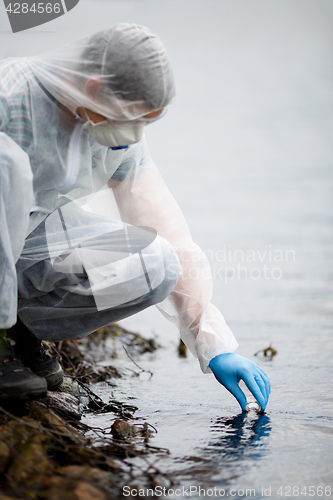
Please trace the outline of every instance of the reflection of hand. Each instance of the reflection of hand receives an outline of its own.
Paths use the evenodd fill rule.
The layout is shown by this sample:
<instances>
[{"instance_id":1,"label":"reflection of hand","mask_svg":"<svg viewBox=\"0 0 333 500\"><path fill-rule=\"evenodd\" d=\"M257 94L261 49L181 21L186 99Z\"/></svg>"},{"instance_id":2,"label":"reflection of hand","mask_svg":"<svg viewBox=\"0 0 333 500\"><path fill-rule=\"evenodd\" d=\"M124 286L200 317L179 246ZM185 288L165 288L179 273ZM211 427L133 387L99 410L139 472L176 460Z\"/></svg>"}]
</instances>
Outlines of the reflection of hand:
<instances>
[{"instance_id":1,"label":"reflection of hand","mask_svg":"<svg viewBox=\"0 0 333 500\"><path fill-rule=\"evenodd\" d=\"M257 400L263 410L265 410L268 400L270 392L270 383L267 374L260 367L250 360L246 358L233 353L227 353L218 355L210 361L209 366L217 379L228 391L232 393L239 403L244 412L246 408L246 396L237 384L242 379Z\"/></svg>"}]
</instances>

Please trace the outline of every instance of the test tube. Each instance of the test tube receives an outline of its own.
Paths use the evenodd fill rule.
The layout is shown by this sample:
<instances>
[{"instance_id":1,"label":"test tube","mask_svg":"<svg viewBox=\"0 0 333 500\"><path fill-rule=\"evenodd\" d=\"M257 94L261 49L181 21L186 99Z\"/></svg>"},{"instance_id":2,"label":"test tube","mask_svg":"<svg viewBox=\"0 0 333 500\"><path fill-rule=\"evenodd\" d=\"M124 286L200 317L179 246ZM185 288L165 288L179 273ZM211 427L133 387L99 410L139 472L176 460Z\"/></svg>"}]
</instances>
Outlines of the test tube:
<instances>
[{"instance_id":1,"label":"test tube","mask_svg":"<svg viewBox=\"0 0 333 500\"><path fill-rule=\"evenodd\" d=\"M260 404L255 400L248 400L246 407L246 411L248 412L250 411L254 411L258 414L260 414L264 413L262 409L261 408Z\"/></svg>"}]
</instances>

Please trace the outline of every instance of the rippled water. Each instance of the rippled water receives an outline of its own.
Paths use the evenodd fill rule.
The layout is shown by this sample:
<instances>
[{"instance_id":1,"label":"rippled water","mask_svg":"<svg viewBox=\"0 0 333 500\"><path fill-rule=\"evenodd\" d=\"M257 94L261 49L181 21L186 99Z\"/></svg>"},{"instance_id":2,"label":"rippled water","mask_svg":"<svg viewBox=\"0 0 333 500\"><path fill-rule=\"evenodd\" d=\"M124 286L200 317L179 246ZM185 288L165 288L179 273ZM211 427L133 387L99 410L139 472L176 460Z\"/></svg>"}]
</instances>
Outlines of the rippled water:
<instances>
[{"instance_id":1,"label":"rippled water","mask_svg":"<svg viewBox=\"0 0 333 500\"><path fill-rule=\"evenodd\" d=\"M156 461L156 468L169 473L177 485L192 489L192 497L196 496L195 487L224 489L230 497L245 498L247 489L255 488L256 498L268 496L272 498L297 497L327 498L329 491L317 487L333 486L332 419L332 313L333 241L332 166L333 150L332 29L333 7L329 0L260 1L228 0L81 0L78 6L65 16L45 27L45 33L9 35L1 31L1 55L39 53L42 39L44 49L52 48L119 21L137 22L149 26L163 38L174 66L178 95L165 118L147 128L147 135L153 157L186 216L195 241L204 249L211 263L214 279L214 303L221 309L240 344L238 353L257 361L267 372L271 381L272 393L265 415L241 414L235 401L211 376L201 374L197 361L191 356L183 360L177 356L178 333L153 308L125 321L124 325L148 336L156 335L163 348L137 360L142 367L155 373L151 379L146 375L119 380L115 389L101 385L96 388L106 401L110 397L138 406L137 421L153 424L158 431L150 443L170 450L170 454ZM253 354L271 344L279 353L270 361ZM106 414L90 418L92 425L109 426L115 415ZM118 362L132 368L131 362L123 354ZM0 28L6 31L5 20L1 17Z\"/></svg>"},{"instance_id":2,"label":"rippled water","mask_svg":"<svg viewBox=\"0 0 333 500\"><path fill-rule=\"evenodd\" d=\"M150 380L145 372L139 377L117 381L117 387L110 392L110 388L102 384L97 387L99 394L107 401L110 395L120 401L138 406L139 410L135 414L138 423L149 422L159 431L150 441L151 445L170 449L171 454L164 458L150 459L162 472L170 474L177 485L207 488L223 488L229 492L233 489L255 489L257 498L261 495L263 485L266 489L272 486L272 498L281 498L277 493L280 486L311 486L332 485L332 404L330 370L331 361L328 351L333 348L327 336L313 341L313 345L309 347L308 342L303 342L297 330L303 330L303 337L309 337L311 333L300 324L292 328L272 322L274 329L274 346L280 350L275 359L269 362L259 361L271 378L272 390L271 399L265 415L257 415L254 411L246 414L240 412L234 400L224 389L220 388L212 377L200 373L193 357L182 359L177 357L176 334L170 343L163 337L166 347L137 360L141 367L155 373ZM107 427L111 426L114 414L89 418L89 424ZM254 359L252 347L259 345L260 341L242 343L241 353ZM119 363L135 370L129 361L123 358ZM157 318L152 315L151 321L156 325ZM292 338L293 331L298 333Z\"/></svg>"}]
</instances>

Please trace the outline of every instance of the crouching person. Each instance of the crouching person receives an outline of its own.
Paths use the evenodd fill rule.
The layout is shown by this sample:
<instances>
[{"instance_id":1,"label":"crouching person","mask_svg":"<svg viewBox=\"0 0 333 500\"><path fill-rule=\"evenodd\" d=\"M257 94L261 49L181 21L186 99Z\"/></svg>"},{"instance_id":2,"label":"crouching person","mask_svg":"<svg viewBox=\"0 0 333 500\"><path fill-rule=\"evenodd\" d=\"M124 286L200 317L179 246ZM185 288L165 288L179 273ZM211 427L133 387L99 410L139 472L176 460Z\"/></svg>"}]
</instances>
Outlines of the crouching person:
<instances>
[{"instance_id":1,"label":"crouching person","mask_svg":"<svg viewBox=\"0 0 333 500\"><path fill-rule=\"evenodd\" d=\"M57 361L47 356L42 347L41 340L79 339L107 324L125 318L155 303L166 318L176 324L185 343L198 360L203 373L213 373L218 381L234 395L244 411L247 399L237 384L243 379L264 410L270 393L269 381L264 371L253 362L233 353L238 345L222 314L212 303L212 277L206 256L193 241L184 216L150 157L143 128L162 117L175 97L174 80L168 56L160 39L146 27L122 23L44 56L6 59L0 63L0 385L0 398L38 397L59 386L63 373ZM104 193L111 194L117 214L105 202Z\"/></svg>"}]
</instances>

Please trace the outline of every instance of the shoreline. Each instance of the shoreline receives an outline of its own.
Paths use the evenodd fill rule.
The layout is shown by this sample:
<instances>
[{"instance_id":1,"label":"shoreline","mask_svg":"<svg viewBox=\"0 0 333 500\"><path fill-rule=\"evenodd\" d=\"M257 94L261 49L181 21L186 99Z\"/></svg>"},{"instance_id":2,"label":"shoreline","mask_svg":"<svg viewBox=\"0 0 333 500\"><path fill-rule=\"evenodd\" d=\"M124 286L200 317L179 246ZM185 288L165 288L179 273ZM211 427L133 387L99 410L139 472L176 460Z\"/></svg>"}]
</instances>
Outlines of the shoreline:
<instances>
[{"instance_id":1,"label":"shoreline","mask_svg":"<svg viewBox=\"0 0 333 500\"><path fill-rule=\"evenodd\" d=\"M46 500L107 500L122 497L124 489L153 488L157 486L170 486L170 480L147 460L148 455L165 455L169 450L154 447L150 442L157 429L147 423L135 425L128 420L135 420L134 414L137 408L114 400L106 403L94 393L91 383L114 380L123 376L120 370L110 366L97 366L103 353L110 357L110 345L116 358L119 345L123 345L128 356L134 363L136 370L142 370L132 357L159 348L154 339L146 339L114 324L99 330L83 341L68 341L45 345L52 354L57 353L65 373L64 384L56 391L48 392L47 397L32 401L0 401L0 500L22 500L27 499ZM110 418L110 426L102 429L81 423L81 416L94 413L112 413L115 418ZM140 457L142 462L140 466L127 463L126 458ZM133 370L136 375L141 372Z\"/></svg>"}]
</instances>

